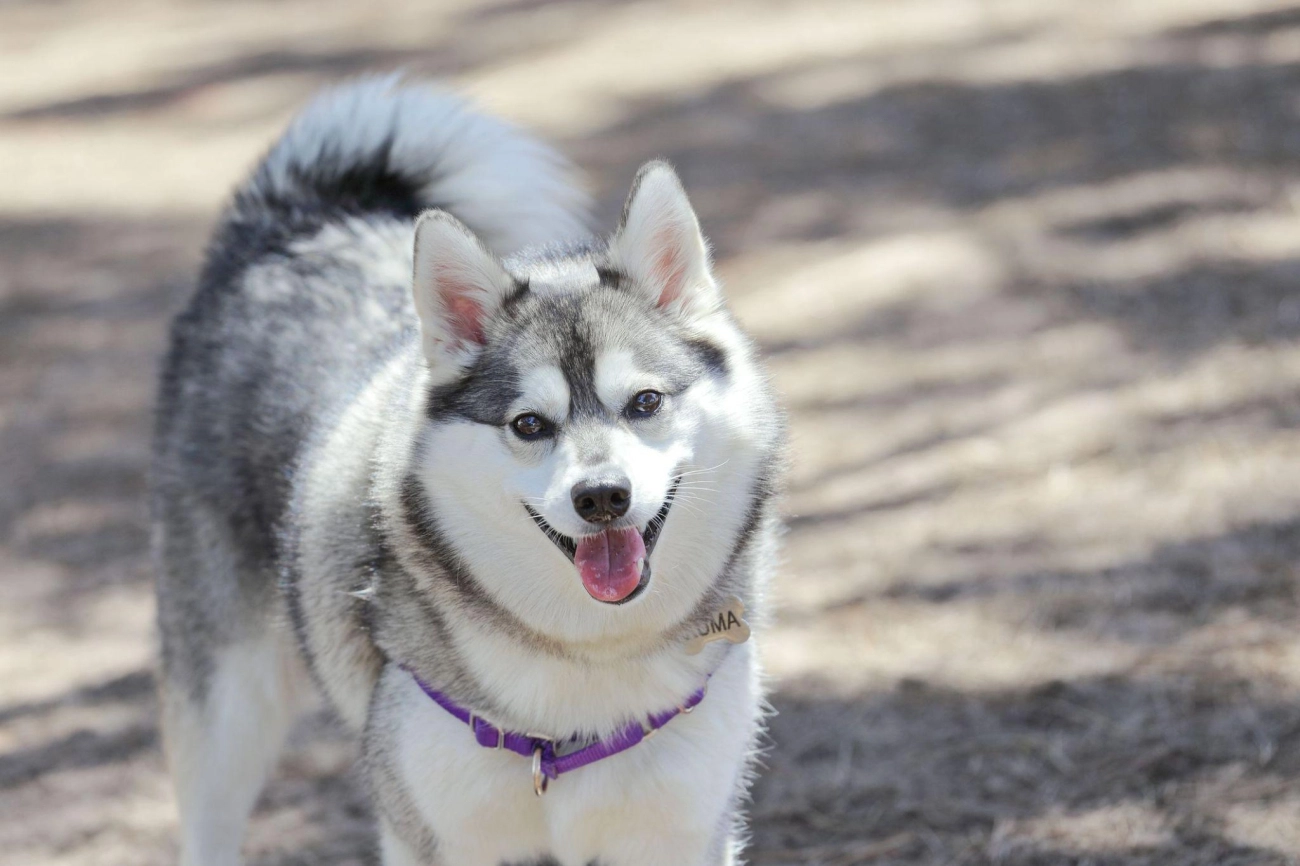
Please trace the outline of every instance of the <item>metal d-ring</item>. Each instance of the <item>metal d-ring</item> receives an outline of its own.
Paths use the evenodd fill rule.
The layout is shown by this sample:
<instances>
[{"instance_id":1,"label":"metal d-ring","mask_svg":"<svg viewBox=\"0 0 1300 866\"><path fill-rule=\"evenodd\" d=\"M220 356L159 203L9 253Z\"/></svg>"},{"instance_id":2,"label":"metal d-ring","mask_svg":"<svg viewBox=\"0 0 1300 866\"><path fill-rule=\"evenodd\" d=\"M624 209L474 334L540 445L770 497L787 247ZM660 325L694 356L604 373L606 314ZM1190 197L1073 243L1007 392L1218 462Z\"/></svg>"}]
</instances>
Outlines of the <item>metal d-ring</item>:
<instances>
[{"instance_id":1,"label":"metal d-ring","mask_svg":"<svg viewBox=\"0 0 1300 866\"><path fill-rule=\"evenodd\" d=\"M532 763L533 783L535 795L540 797L547 791L549 780L542 770L542 763L543 747L539 745L534 748Z\"/></svg>"}]
</instances>

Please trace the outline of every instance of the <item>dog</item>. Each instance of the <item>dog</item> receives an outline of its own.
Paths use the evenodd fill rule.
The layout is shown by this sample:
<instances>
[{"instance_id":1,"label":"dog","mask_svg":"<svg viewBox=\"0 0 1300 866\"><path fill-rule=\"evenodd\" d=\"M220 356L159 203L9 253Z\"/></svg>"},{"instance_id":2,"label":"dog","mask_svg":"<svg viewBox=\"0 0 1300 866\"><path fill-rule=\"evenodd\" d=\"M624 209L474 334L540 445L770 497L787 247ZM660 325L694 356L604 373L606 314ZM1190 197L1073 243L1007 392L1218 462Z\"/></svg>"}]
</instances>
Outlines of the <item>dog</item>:
<instances>
[{"instance_id":1,"label":"dog","mask_svg":"<svg viewBox=\"0 0 1300 866\"><path fill-rule=\"evenodd\" d=\"M652 161L637 174L616 230L601 239L587 233L587 201L566 161L534 138L434 88L392 77L345 83L310 102L234 195L214 233L194 296L173 322L157 403L152 487L164 740L180 809L181 862L187 866L235 865L247 821L292 722L318 689L360 742L384 866L681 866L734 863L744 843L743 804L765 708L760 664L747 635L764 620L763 591L777 560L785 422L754 348L726 307L696 215L672 167Z\"/></svg>"}]
</instances>

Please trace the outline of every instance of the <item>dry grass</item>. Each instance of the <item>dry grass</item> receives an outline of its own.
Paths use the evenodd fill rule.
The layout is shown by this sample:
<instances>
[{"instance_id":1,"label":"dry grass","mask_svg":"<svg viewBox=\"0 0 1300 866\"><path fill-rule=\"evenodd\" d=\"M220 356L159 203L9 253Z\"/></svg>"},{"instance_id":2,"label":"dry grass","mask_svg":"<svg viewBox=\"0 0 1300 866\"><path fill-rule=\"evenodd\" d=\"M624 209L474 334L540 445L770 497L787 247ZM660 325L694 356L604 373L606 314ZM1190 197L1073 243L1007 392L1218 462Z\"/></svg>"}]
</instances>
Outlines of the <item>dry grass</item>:
<instances>
[{"instance_id":1,"label":"dry grass","mask_svg":"<svg viewBox=\"0 0 1300 866\"><path fill-rule=\"evenodd\" d=\"M1280 864L1300 861L1300 646L1296 626L1300 520L1300 96L1300 6L1237 0L1155 0L1145 3L990 0L621 3L607 0L365 4L337 0L215 3L16 1L0 6L0 582L0 862L28 865L170 863L175 816L158 755L151 680L152 631L143 495L152 379L167 314L181 303L223 194L313 88L351 73L400 65L448 77L500 111L541 129L583 164L608 218L638 163L663 154L678 163L711 234L738 310L763 342L793 413L796 450L781 621L765 645L777 688L772 750L754 801L755 864ZM350 745L322 718L303 727L254 821L249 858L257 865L368 862L371 839Z\"/></svg>"}]
</instances>

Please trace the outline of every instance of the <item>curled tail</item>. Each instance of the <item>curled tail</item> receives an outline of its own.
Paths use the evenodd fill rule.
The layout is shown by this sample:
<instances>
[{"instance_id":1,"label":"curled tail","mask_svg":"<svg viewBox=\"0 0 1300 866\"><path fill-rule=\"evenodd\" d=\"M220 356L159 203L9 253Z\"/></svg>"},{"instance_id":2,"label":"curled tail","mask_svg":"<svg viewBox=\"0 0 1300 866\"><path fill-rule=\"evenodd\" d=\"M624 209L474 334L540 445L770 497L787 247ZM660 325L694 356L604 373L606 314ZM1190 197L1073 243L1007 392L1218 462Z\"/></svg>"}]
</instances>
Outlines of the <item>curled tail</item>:
<instances>
[{"instance_id":1,"label":"curled tail","mask_svg":"<svg viewBox=\"0 0 1300 866\"><path fill-rule=\"evenodd\" d=\"M360 79L319 94L296 118L236 196L224 227L242 244L268 251L342 216L381 213L407 218L433 206L453 213L498 253L507 254L525 246L572 239L586 234L587 197L574 182L572 165L547 145L499 119L476 112L463 99L425 85L404 83L395 75Z\"/></svg>"}]
</instances>

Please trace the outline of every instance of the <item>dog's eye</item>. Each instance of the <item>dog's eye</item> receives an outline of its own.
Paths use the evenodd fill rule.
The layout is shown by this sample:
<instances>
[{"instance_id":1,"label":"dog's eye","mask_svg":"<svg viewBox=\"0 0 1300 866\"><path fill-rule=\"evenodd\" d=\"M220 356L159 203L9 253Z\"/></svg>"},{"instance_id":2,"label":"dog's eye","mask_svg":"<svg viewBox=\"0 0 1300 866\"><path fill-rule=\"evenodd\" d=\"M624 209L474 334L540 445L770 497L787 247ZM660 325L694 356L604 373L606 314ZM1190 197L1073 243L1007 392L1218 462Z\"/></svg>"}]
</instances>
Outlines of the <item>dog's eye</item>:
<instances>
[{"instance_id":1,"label":"dog's eye","mask_svg":"<svg viewBox=\"0 0 1300 866\"><path fill-rule=\"evenodd\" d=\"M526 440L534 440L547 437L553 432L552 425L539 415L532 413L525 413L515 418L510 425L515 434Z\"/></svg>"},{"instance_id":2,"label":"dog's eye","mask_svg":"<svg viewBox=\"0 0 1300 866\"><path fill-rule=\"evenodd\" d=\"M662 405L663 395L657 391L649 390L644 390L633 396L626 410L629 417L638 418L650 417L657 413Z\"/></svg>"}]
</instances>

